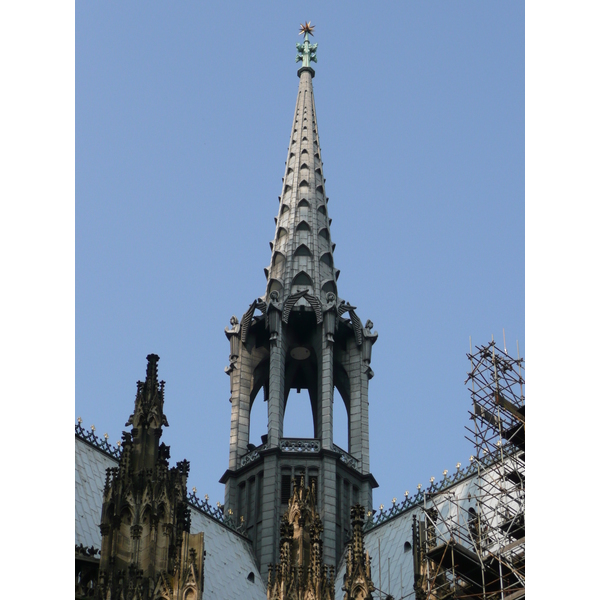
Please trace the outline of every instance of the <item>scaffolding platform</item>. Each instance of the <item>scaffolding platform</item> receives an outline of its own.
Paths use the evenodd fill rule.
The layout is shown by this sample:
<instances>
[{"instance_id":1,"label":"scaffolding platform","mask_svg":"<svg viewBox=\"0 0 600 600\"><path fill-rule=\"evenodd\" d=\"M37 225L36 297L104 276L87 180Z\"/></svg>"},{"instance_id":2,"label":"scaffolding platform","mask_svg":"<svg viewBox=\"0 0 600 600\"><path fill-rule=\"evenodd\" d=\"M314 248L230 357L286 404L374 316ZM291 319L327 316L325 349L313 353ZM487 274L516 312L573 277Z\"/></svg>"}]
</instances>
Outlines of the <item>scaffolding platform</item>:
<instances>
[{"instance_id":1,"label":"scaffolding platform","mask_svg":"<svg viewBox=\"0 0 600 600\"><path fill-rule=\"evenodd\" d=\"M472 366L467 381L471 386L472 410L470 414L473 424L466 428L475 449L471 460L475 474L472 484L453 493L425 495L421 520L413 524L415 587L419 600L434 600L466 598L478 600L518 600L525 597L525 428L524 361L519 357L515 359L498 349L493 341L468 354Z\"/></svg>"}]
</instances>

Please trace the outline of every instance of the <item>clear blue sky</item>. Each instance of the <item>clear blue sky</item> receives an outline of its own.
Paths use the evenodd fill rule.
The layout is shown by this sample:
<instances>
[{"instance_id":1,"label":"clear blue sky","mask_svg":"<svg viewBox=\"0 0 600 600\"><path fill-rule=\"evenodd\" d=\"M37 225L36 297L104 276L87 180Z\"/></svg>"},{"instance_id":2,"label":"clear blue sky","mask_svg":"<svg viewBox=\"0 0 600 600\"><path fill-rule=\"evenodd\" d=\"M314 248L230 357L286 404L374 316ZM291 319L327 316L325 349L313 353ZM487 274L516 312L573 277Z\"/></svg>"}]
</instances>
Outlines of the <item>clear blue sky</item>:
<instances>
[{"instance_id":1,"label":"clear blue sky","mask_svg":"<svg viewBox=\"0 0 600 600\"><path fill-rule=\"evenodd\" d=\"M217 481L227 467L230 411L228 378L224 373L230 348L222 330L266 289L263 269L268 263L298 83L295 46L300 21L312 20L319 48L314 88L332 228L340 296L355 305L363 321L370 318L379 334L372 361L375 376L370 385L371 471L380 484L373 501L384 504L470 457L472 445L464 439L470 398L465 385L470 335L475 345L501 339L504 327L509 354L516 354L516 339L525 358L524 297L524 2L479 2L284 3L128 2L77 2L76 7L76 415L116 442L133 407L137 380L144 378L147 353L160 354L159 376L166 381L165 411L170 424L162 439L171 446L171 460L191 460L190 485L222 502L224 489ZM284 434L311 435L304 418L309 408L297 400L295 424L286 422Z\"/></svg>"}]
</instances>

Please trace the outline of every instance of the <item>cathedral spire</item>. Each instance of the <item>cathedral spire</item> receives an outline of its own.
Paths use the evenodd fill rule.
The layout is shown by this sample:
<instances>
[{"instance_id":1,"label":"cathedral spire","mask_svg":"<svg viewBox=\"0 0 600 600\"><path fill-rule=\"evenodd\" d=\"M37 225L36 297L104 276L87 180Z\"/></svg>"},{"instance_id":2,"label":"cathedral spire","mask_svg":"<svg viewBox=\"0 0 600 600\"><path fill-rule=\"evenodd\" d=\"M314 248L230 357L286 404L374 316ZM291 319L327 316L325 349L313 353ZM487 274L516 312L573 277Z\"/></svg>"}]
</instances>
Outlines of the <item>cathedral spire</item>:
<instances>
[{"instance_id":1,"label":"cathedral spire","mask_svg":"<svg viewBox=\"0 0 600 600\"><path fill-rule=\"evenodd\" d=\"M229 467L221 479L226 485L225 508L239 519L243 516L257 553L262 576L267 577L269 563L275 563L279 543L289 539L289 524L280 531L278 524L291 496L290 482L301 472L315 484L315 500L322 518L322 557L325 564L337 564L342 555L344 542L350 531L350 502L359 502L370 510L372 503L372 489L378 486L369 468L368 383L372 377L371 350L378 336L369 320L363 325L354 306L339 297L337 286L338 271L334 265L327 201L313 90L314 69L309 65L316 62L317 45L310 43L313 27L308 21L300 28L305 41L296 44L299 81L276 224L270 264L265 270L267 281L266 294L253 300L239 321L234 315L225 333L230 343L229 364L224 371L230 376L231 425ZM306 389L303 400L310 403L312 426L300 439L287 437L283 422L290 398ZM267 401L267 424L259 446L250 441L250 425L253 403ZM347 436L339 440L348 451L333 442L333 411L334 393L343 405L347 419ZM315 539L313 548L321 557L321 543ZM315 570L308 555L301 562ZM288 564L285 552L281 557L282 569Z\"/></svg>"},{"instance_id":2,"label":"cathedral spire","mask_svg":"<svg viewBox=\"0 0 600 600\"><path fill-rule=\"evenodd\" d=\"M298 73L300 80L283 180L279 211L276 221L275 240L271 243L272 249L271 261L267 271L267 301L274 290L281 298L307 289L307 294L325 302L328 292L337 296L336 280L339 273L334 267L333 252L335 245L331 244L330 225L325 188L312 81L315 74L309 62L316 62L317 44L310 44L309 38L314 27L307 23L300 28L305 37L304 42L296 45L298 53L295 61L303 61Z\"/></svg>"}]
</instances>

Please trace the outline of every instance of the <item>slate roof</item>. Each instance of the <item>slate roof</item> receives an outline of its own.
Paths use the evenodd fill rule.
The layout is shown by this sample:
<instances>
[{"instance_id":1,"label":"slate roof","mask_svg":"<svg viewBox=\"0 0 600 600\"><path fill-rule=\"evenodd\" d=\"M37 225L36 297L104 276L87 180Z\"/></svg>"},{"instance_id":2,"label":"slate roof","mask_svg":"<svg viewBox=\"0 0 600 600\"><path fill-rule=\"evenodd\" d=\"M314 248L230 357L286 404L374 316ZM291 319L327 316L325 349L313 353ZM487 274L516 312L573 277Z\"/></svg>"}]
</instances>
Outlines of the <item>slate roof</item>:
<instances>
[{"instance_id":1,"label":"slate roof","mask_svg":"<svg viewBox=\"0 0 600 600\"><path fill-rule=\"evenodd\" d=\"M252 600L265 600L267 592L266 587L262 579L249 542L237 534L200 511L192 507L191 533L203 531L206 555L205 560L205 580L203 596L203 600L237 600L242 598ZM248 579L250 572L254 574L254 583Z\"/></svg>"},{"instance_id":2,"label":"slate roof","mask_svg":"<svg viewBox=\"0 0 600 600\"><path fill-rule=\"evenodd\" d=\"M204 541L206 553L205 564L205 579L203 600L236 600L240 598L251 600L264 600L266 596L266 587L261 577L249 541L197 508L191 506L191 533L204 532ZM75 544L101 549L101 537L99 527L101 517L102 499L106 468L118 466L118 461L99 448L75 436L75 490L76 494L75 535ZM254 574L253 581L248 579L250 573Z\"/></svg>"},{"instance_id":3,"label":"slate roof","mask_svg":"<svg viewBox=\"0 0 600 600\"><path fill-rule=\"evenodd\" d=\"M76 436L75 445L75 545L82 544L87 547L93 547L97 549L101 548L101 537L99 527L101 517L102 499L106 469L118 466L118 461L100 450L95 448Z\"/></svg>"}]
</instances>

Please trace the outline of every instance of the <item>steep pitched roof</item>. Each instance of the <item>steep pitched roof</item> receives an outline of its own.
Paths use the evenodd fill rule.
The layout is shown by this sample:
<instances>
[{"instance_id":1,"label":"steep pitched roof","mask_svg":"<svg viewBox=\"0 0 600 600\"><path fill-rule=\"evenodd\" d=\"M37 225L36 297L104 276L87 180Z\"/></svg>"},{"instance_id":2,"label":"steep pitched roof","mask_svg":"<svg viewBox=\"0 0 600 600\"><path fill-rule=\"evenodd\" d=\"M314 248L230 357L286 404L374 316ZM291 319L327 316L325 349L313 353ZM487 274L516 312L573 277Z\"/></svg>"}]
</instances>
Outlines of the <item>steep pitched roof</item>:
<instances>
[{"instance_id":1,"label":"steep pitched roof","mask_svg":"<svg viewBox=\"0 0 600 600\"><path fill-rule=\"evenodd\" d=\"M206 553L204 576L204 589L203 600L235 600L242 598L257 600L266 598L266 587L260 575L249 541L216 518L217 510L203 511L198 503L190 503L191 515L191 533L204 532L204 541ZM98 549L102 546L99 526L101 519L103 492L107 468L118 466L118 449L109 445L105 440L100 441L93 432L87 432L78 424L76 428L75 447L76 512L75 527L75 543Z\"/></svg>"},{"instance_id":2,"label":"steep pitched roof","mask_svg":"<svg viewBox=\"0 0 600 600\"><path fill-rule=\"evenodd\" d=\"M101 545L101 538L99 526L101 519L101 512L106 469L118 466L118 461L105 452L76 436L75 443L75 544L100 549Z\"/></svg>"}]
</instances>

